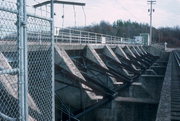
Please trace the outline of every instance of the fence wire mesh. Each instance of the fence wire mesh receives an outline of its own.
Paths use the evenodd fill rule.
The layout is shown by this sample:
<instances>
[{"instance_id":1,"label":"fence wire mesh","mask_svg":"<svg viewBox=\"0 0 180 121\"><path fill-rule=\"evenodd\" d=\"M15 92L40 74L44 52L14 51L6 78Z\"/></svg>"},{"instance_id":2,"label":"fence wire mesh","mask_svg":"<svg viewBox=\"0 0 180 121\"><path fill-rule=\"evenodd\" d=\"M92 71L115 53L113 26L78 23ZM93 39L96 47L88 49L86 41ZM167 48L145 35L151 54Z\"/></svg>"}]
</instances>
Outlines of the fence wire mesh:
<instances>
[{"instance_id":1,"label":"fence wire mesh","mask_svg":"<svg viewBox=\"0 0 180 121\"><path fill-rule=\"evenodd\" d=\"M4 121L15 120L19 119L19 111L18 92L18 61L19 63L18 56L18 49L17 32L17 28L16 24L17 20L17 15L14 13L9 11L13 11L17 10L16 3L10 2L6 2L1 0L0 3L0 9L1 7L0 14L0 121Z\"/></svg>"},{"instance_id":2,"label":"fence wire mesh","mask_svg":"<svg viewBox=\"0 0 180 121\"><path fill-rule=\"evenodd\" d=\"M33 14L28 14L27 18L27 22L26 26L27 30L24 34L27 36L27 43L24 43L28 46L27 56L23 56L27 61L27 70L28 78L27 76L28 86L27 98L28 110L28 121L49 121L53 120L53 71L52 67L53 63L52 43L51 28L51 21L37 17L36 15L30 16ZM20 112L21 108L25 108L21 104L20 91L19 86L21 81L19 77L20 67L19 62L24 60L20 60L20 48L18 36L18 25L17 27L18 19L18 11L17 3L15 2L0 0L0 121L22 121ZM24 41L23 39L19 41Z\"/></svg>"},{"instance_id":3,"label":"fence wire mesh","mask_svg":"<svg viewBox=\"0 0 180 121\"><path fill-rule=\"evenodd\" d=\"M28 17L27 21L28 23L27 27L28 37L28 72L29 86L28 88L29 92L33 99L33 105L29 104L29 115L31 116L31 120L34 121L34 119L38 120L39 121L43 121L47 120L48 121L52 120L52 56L51 41L50 22L48 21L37 18L32 17Z\"/></svg>"}]
</instances>

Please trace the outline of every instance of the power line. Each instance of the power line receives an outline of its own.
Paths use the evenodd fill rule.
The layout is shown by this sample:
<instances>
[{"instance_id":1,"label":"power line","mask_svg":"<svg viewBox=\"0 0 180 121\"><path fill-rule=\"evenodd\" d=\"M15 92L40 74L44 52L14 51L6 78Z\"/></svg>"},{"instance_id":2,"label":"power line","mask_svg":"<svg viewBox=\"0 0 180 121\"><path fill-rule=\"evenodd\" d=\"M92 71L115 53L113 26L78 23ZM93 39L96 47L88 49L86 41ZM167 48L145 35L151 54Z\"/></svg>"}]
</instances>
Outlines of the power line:
<instances>
[{"instance_id":1,"label":"power line","mask_svg":"<svg viewBox=\"0 0 180 121\"><path fill-rule=\"evenodd\" d=\"M83 5L82 8L84 16L85 22L85 27L86 25L86 15Z\"/></svg>"},{"instance_id":2,"label":"power line","mask_svg":"<svg viewBox=\"0 0 180 121\"><path fill-rule=\"evenodd\" d=\"M75 24L74 22L76 28L76 10L74 4L73 6L74 16L74 20Z\"/></svg>"},{"instance_id":3,"label":"power line","mask_svg":"<svg viewBox=\"0 0 180 121\"><path fill-rule=\"evenodd\" d=\"M139 18L138 18L133 14L126 8L121 4L120 4L122 8L126 11L133 17L137 20L140 21Z\"/></svg>"},{"instance_id":4,"label":"power line","mask_svg":"<svg viewBox=\"0 0 180 121\"><path fill-rule=\"evenodd\" d=\"M63 3L63 7L62 16L62 29L64 26L64 16L65 18L64 11L64 5Z\"/></svg>"},{"instance_id":5,"label":"power line","mask_svg":"<svg viewBox=\"0 0 180 121\"><path fill-rule=\"evenodd\" d=\"M121 6L121 8L122 8L128 13L130 13L128 14L136 20L139 21L141 20L131 12L128 10L130 9L128 9L122 5L123 4L118 2L118 1L115 1L119 3L117 4Z\"/></svg>"}]
</instances>

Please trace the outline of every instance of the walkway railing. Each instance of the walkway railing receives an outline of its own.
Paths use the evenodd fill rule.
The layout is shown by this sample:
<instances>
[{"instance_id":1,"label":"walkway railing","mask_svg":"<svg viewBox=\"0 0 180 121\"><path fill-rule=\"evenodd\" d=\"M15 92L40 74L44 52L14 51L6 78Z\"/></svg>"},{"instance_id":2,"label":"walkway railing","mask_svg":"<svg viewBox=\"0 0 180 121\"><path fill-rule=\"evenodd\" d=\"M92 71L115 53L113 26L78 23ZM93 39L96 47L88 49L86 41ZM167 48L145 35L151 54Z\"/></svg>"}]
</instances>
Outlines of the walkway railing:
<instances>
[{"instance_id":1,"label":"walkway railing","mask_svg":"<svg viewBox=\"0 0 180 121\"><path fill-rule=\"evenodd\" d=\"M142 44L142 42L135 41L135 39L119 37L118 36L114 36L103 34L97 33L86 31L71 29L68 28L64 29L57 27L55 27L55 42L70 43L99 43L106 44L104 43L109 44Z\"/></svg>"}]
</instances>

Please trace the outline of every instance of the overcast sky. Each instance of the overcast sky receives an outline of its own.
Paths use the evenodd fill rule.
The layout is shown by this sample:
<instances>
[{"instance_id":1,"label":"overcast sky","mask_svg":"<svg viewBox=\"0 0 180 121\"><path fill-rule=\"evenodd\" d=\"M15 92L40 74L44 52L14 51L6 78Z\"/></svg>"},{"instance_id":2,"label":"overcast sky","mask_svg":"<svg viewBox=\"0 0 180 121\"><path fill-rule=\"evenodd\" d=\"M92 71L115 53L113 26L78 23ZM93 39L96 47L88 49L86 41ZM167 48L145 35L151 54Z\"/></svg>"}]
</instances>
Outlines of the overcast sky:
<instances>
[{"instance_id":1,"label":"overcast sky","mask_svg":"<svg viewBox=\"0 0 180 121\"><path fill-rule=\"evenodd\" d=\"M60 27L75 26L75 22L77 26L81 26L88 25L99 23L102 19L110 23L112 23L118 19L135 21L143 23L149 23L149 15L148 11L149 5L147 4L147 0L65 0L63 1L68 1L85 2L86 6L84 7L86 18L86 23L85 20L84 14L81 6L75 6L75 11L74 13L73 6L65 5L64 6L64 24L62 19L63 11L63 5L56 5L55 8L56 15L55 20L55 25ZM152 7L156 10L153 14L153 26L158 27L164 27L168 26L171 27L176 26L180 26L180 0L157 0L156 4Z\"/></svg>"}]
</instances>

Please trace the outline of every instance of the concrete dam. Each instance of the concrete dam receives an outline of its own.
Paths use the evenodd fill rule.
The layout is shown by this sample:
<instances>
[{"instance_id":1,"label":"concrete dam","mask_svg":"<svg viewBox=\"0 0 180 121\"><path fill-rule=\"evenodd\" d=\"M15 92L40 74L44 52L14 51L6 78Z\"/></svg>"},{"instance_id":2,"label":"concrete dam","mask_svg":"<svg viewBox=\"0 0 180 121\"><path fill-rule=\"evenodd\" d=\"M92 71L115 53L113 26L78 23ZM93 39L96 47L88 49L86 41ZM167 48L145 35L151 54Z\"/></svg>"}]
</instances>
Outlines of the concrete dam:
<instances>
[{"instance_id":1,"label":"concrete dam","mask_svg":"<svg viewBox=\"0 0 180 121\"><path fill-rule=\"evenodd\" d=\"M33 6L26 5L26 0L0 0L0 92L0 121L180 121L180 49L173 50L159 44L151 44L148 40L148 33L144 33L132 38L128 38L97 33L68 28L56 27L54 24L54 4L85 5L84 3L79 3L64 1L53 0L41 1L31 0ZM37 8L37 7L45 6L45 11Z\"/></svg>"},{"instance_id":2,"label":"concrete dam","mask_svg":"<svg viewBox=\"0 0 180 121\"><path fill-rule=\"evenodd\" d=\"M57 44L55 47L55 82L56 116L56 121L65 120L70 120L77 121L75 120L88 121L160 121L161 115L158 113L163 113L163 111L158 110L164 102L161 103L161 98L164 94L162 88L164 81L168 77L166 70L168 63L169 53L155 47L150 46L126 45L113 45L91 44L87 45L85 44Z\"/></svg>"},{"instance_id":3,"label":"concrete dam","mask_svg":"<svg viewBox=\"0 0 180 121\"><path fill-rule=\"evenodd\" d=\"M155 46L148 46L124 44L100 44L56 43L54 49L54 90L55 108L54 112L56 121L177 121L180 119L179 110L179 86L180 52L178 51L167 52L163 49ZM49 93L52 88L51 83L47 81L51 78L51 70L43 70L50 66L49 49L48 47L42 47L40 52L38 48L34 48L29 45L28 64L29 87L27 96L29 111L29 121L50 120L46 116L51 110L48 100L51 100ZM1 84L0 99L0 116L2 121L16 121L18 116L18 80L16 73L17 62L12 59L17 57L16 49L11 46L11 50L9 51L1 46L0 63L1 70L0 73ZM10 56L14 54L13 58ZM39 68L42 70L37 70Z\"/></svg>"}]
</instances>

